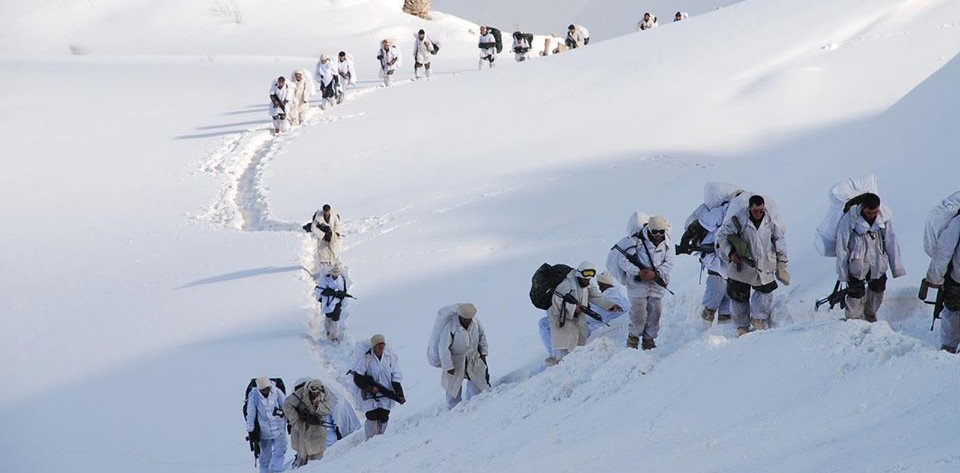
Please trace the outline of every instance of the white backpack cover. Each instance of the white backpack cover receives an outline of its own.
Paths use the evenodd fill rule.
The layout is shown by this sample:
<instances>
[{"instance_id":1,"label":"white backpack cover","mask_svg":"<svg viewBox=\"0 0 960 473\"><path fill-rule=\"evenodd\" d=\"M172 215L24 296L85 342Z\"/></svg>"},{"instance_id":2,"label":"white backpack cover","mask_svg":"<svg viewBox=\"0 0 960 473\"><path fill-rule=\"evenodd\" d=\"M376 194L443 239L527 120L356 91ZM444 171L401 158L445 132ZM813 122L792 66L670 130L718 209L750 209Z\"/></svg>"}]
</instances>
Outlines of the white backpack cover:
<instances>
[{"instance_id":1,"label":"white backpack cover","mask_svg":"<svg viewBox=\"0 0 960 473\"><path fill-rule=\"evenodd\" d=\"M944 230L958 214L960 211L960 191L957 191L943 200L930 211L925 222L923 239L924 249L928 256L934 257L937 241Z\"/></svg>"},{"instance_id":2,"label":"white backpack cover","mask_svg":"<svg viewBox=\"0 0 960 473\"><path fill-rule=\"evenodd\" d=\"M850 199L867 192L879 194L876 176L872 174L858 179L849 178L834 185L831 189L829 195L829 205L825 217L818 226L816 230L815 246L819 254L826 257L836 257L836 243L837 225L844 214L843 209L845 205Z\"/></svg>"},{"instance_id":3,"label":"white backpack cover","mask_svg":"<svg viewBox=\"0 0 960 473\"><path fill-rule=\"evenodd\" d=\"M428 342L427 351L427 356L428 362L431 366L439 368L441 365L439 354L439 343L441 334L445 327L456 317L459 304L453 304L442 308L438 311L437 315L431 336Z\"/></svg>"},{"instance_id":4,"label":"white backpack cover","mask_svg":"<svg viewBox=\"0 0 960 473\"><path fill-rule=\"evenodd\" d=\"M720 206L725 202L730 201L740 193L744 193L743 189L733 184L721 182L709 182L704 185L704 198L703 203L710 209L714 209Z\"/></svg>"},{"instance_id":5,"label":"white backpack cover","mask_svg":"<svg viewBox=\"0 0 960 473\"><path fill-rule=\"evenodd\" d=\"M619 240L617 244L625 250L632 244L630 240L632 236L646 226L649 220L649 216L642 212L633 212L629 218L626 227L627 235ZM618 250L611 248L606 259L606 269L612 276L624 286L629 276L620 268L619 261L621 254Z\"/></svg>"}]
</instances>

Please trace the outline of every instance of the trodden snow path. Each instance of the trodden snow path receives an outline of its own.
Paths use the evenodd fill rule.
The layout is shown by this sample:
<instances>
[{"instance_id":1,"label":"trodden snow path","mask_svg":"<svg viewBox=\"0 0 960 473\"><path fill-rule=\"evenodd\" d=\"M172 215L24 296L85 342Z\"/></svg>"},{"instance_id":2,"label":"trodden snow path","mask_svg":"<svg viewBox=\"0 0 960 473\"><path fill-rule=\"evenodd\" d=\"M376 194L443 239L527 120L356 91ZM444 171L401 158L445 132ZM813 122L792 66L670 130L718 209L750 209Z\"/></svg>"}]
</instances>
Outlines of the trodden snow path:
<instances>
[{"instance_id":1,"label":"trodden snow path","mask_svg":"<svg viewBox=\"0 0 960 473\"><path fill-rule=\"evenodd\" d=\"M318 107L311 106L304 124L285 133L275 135L270 126L253 128L224 138L202 163L200 171L222 180L224 184L218 199L203 210L196 219L246 232L292 232L302 236L302 248L300 259L303 270L299 277L307 286L304 294L310 301L310 316L305 335L319 371L318 377L341 396L352 397L346 372L352 363L354 344L346 329L349 310L340 321L344 326L344 333L340 342L335 344L327 341L323 324L325 315L314 295L314 289L325 268L316 264L316 244L311 235L303 232L302 223L278 221L271 216L268 190L264 184L264 169L275 159L283 155L288 146L307 128L336 122L364 114L326 116ZM344 221L345 234L357 233L362 234L386 224L393 218L373 216L353 221ZM347 98L351 101L383 88L376 86L351 90ZM349 291L355 295L357 286L349 276L349 266L341 263L350 286Z\"/></svg>"}]
</instances>

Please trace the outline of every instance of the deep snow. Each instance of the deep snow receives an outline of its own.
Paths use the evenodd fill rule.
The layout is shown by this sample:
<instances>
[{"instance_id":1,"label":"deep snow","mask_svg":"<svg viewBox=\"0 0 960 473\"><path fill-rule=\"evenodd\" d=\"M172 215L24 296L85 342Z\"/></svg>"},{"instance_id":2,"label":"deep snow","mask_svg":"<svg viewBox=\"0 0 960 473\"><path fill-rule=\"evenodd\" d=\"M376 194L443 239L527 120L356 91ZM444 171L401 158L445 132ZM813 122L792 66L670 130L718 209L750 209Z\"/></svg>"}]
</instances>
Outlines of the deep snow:
<instances>
[{"instance_id":1,"label":"deep snow","mask_svg":"<svg viewBox=\"0 0 960 473\"><path fill-rule=\"evenodd\" d=\"M49 11L16 17L28 29L10 29L0 40L6 149L0 186L8 230L2 233L4 325L1 378L18 380L0 391L0 416L14 426L0 434L0 466L5 471L237 471L250 465L238 412L245 380L268 372L292 380L307 374L341 382L352 344L334 347L320 341L312 316L309 240L295 230L321 203L331 202L347 220L346 258L358 295L346 332L353 341L382 331L401 357L409 403L395 410L389 433L366 444L353 437L334 447L314 470L372 471L615 470L642 465L654 471L954 471L960 459L942 440L956 435L957 413L943 402L958 390L957 359L938 352L927 309L913 298L927 261L920 248L920 224L928 208L955 189L960 32L960 6L948 1L751 0L651 32L615 38L566 55L476 74L471 25L446 16L437 28L449 28L434 81L376 90L370 56L384 31L406 32L422 23L389 10L399 2L318 3L309 9L347 9L353 22L328 32L294 28L290 47L267 46L263 31L287 21L289 2L273 10L238 1L249 21L226 36L177 34L166 23L136 35L144 11L159 11L189 32L212 20L196 13L211 4L127 2L52 2L44 8L101 8L95 19L70 16L91 56L42 58L38 53L65 53L63 28L40 28ZM696 317L700 291L695 260L680 258L657 351L641 354L621 349L622 337L589 345L558 366L535 375L544 354L535 333L538 315L526 299L530 273L542 261L602 260L632 210L666 214L677 226L696 205L706 180L727 180L777 197L787 222L794 284L778 291L778 329L735 340L728 325L704 331ZM894 212L909 276L891 282L880 323L838 322L839 312L812 314L812 302L833 287L832 260L817 257L810 242L832 182L876 171L883 196ZM264 97L270 78L313 64L316 45L340 37L366 70L354 99L285 137L269 137ZM494 391L443 413L437 373L422 357L436 308L465 299L476 302L490 339ZM592 32L618 29L621 16L586 23ZM127 43L110 42L104 24L132 32Z\"/></svg>"}]
</instances>

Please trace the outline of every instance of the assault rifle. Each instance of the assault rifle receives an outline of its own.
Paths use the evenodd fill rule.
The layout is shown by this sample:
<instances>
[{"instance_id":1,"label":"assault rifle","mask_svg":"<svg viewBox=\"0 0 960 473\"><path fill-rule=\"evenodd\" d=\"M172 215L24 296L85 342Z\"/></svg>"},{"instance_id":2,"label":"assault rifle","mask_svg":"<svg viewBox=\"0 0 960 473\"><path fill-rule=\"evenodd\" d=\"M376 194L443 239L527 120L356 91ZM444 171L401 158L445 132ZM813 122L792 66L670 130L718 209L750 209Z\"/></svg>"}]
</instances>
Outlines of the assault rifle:
<instances>
[{"instance_id":1,"label":"assault rifle","mask_svg":"<svg viewBox=\"0 0 960 473\"><path fill-rule=\"evenodd\" d=\"M359 380L358 386L360 386L362 391L366 391L375 387L380 391L372 396L386 397L401 404L405 404L405 397L403 396L402 389L393 390L386 387L374 380L372 376L358 373L353 370L349 370L346 374L352 374L355 380ZM393 384L399 386L398 382Z\"/></svg>"},{"instance_id":2,"label":"assault rifle","mask_svg":"<svg viewBox=\"0 0 960 473\"><path fill-rule=\"evenodd\" d=\"M936 320L941 318L940 315L944 308L945 292L942 287L937 288L937 294L934 301L927 301L928 289L932 286L924 279L922 281L919 289L918 298L926 304L932 305L934 306L933 317L930 330L933 331Z\"/></svg>"},{"instance_id":3,"label":"assault rifle","mask_svg":"<svg viewBox=\"0 0 960 473\"><path fill-rule=\"evenodd\" d=\"M321 293L322 296L339 298L340 299L350 298L355 299L355 297L345 291L338 291L328 287L322 289ZM316 286L316 289L321 289L319 286Z\"/></svg>"},{"instance_id":4,"label":"assault rifle","mask_svg":"<svg viewBox=\"0 0 960 473\"><path fill-rule=\"evenodd\" d=\"M256 467L258 463L259 457L261 453L260 444L260 430L259 423L255 422L254 430L252 432L248 432L246 439L248 441L251 452L253 453L255 458L254 465Z\"/></svg>"},{"instance_id":5,"label":"assault rifle","mask_svg":"<svg viewBox=\"0 0 960 473\"><path fill-rule=\"evenodd\" d=\"M278 108L284 113L285 113L285 107L284 103L280 100L277 94L271 94L270 97L271 100L273 105Z\"/></svg>"},{"instance_id":6,"label":"assault rifle","mask_svg":"<svg viewBox=\"0 0 960 473\"><path fill-rule=\"evenodd\" d=\"M584 306L579 304L578 300L570 293L563 296L563 300L565 303L574 304L585 314L601 323L609 327L609 324L602 320L602 316L593 310L588 306Z\"/></svg>"},{"instance_id":7,"label":"assault rifle","mask_svg":"<svg viewBox=\"0 0 960 473\"><path fill-rule=\"evenodd\" d=\"M667 284L657 269L648 267L642 263L636 255L631 255L618 245L614 245L611 249L617 250L632 264L641 270L653 270L656 275L654 281L656 284L664 288L668 292L673 295L674 294L667 286ZM644 243L644 248L646 249L646 245ZM646 250L649 256L649 250Z\"/></svg>"},{"instance_id":8,"label":"assault rifle","mask_svg":"<svg viewBox=\"0 0 960 473\"><path fill-rule=\"evenodd\" d=\"M837 281L831 294L824 298L816 301L815 306L815 311L818 311L820 306L825 304L829 304L829 310L832 310L836 305L840 305L841 309L846 309L846 296L849 291L848 287L841 288L841 282Z\"/></svg>"}]
</instances>

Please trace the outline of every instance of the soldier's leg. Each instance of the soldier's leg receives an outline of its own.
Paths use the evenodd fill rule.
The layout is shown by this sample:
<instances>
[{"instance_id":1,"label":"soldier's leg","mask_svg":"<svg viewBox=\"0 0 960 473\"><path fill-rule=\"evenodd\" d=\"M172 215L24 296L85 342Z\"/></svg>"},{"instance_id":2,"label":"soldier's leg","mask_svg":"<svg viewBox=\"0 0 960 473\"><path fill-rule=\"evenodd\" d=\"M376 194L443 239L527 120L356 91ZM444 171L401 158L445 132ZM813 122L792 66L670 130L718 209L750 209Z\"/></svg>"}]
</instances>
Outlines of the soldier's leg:
<instances>
[{"instance_id":1,"label":"soldier's leg","mask_svg":"<svg viewBox=\"0 0 960 473\"><path fill-rule=\"evenodd\" d=\"M870 280L867 286L867 291L863 308L863 315L865 320L869 322L877 322L877 313L882 303L887 280L886 273L877 279Z\"/></svg>"},{"instance_id":2,"label":"soldier's leg","mask_svg":"<svg viewBox=\"0 0 960 473\"><path fill-rule=\"evenodd\" d=\"M654 341L658 335L660 326L660 321L662 309L662 299L658 297L647 297L647 322L644 329L642 344L644 349L652 349L656 346Z\"/></svg>"},{"instance_id":3,"label":"soldier's leg","mask_svg":"<svg viewBox=\"0 0 960 473\"><path fill-rule=\"evenodd\" d=\"M727 294L731 301L731 307L734 322L738 330L738 335L745 331L749 331L750 327L750 294L751 286L745 283L730 279L727 283Z\"/></svg>"},{"instance_id":4,"label":"soldier's leg","mask_svg":"<svg viewBox=\"0 0 960 473\"><path fill-rule=\"evenodd\" d=\"M451 409L461 402L462 398L462 386L455 396L451 396L445 389L444 391L448 407L448 409Z\"/></svg>"},{"instance_id":5,"label":"soldier's leg","mask_svg":"<svg viewBox=\"0 0 960 473\"><path fill-rule=\"evenodd\" d=\"M700 315L706 323L712 323L725 295L725 289L722 278L719 275L711 273L707 277L702 303L704 307L703 313Z\"/></svg>"},{"instance_id":6,"label":"soldier's leg","mask_svg":"<svg viewBox=\"0 0 960 473\"><path fill-rule=\"evenodd\" d=\"M548 317L542 317L539 321L538 325L540 338L542 343L548 354L548 356L552 355L551 342L550 326Z\"/></svg>"},{"instance_id":7,"label":"soldier's leg","mask_svg":"<svg viewBox=\"0 0 960 473\"><path fill-rule=\"evenodd\" d=\"M647 297L630 297L631 305L630 322L628 326L628 339L627 346L631 348L638 348L640 338L643 333L647 323Z\"/></svg>"},{"instance_id":8,"label":"soldier's leg","mask_svg":"<svg viewBox=\"0 0 960 473\"><path fill-rule=\"evenodd\" d=\"M942 348L953 353L957 353L957 348L960 343L960 287L948 274L940 291L944 291L944 309L941 313L941 340Z\"/></svg>"},{"instance_id":9,"label":"soldier's leg","mask_svg":"<svg viewBox=\"0 0 960 473\"><path fill-rule=\"evenodd\" d=\"M864 280L853 278L849 278L847 282L848 288L848 292L846 298L846 304L845 315L847 319L863 319L865 310L864 306L866 293L866 284Z\"/></svg>"},{"instance_id":10,"label":"soldier's leg","mask_svg":"<svg viewBox=\"0 0 960 473\"><path fill-rule=\"evenodd\" d=\"M415 62L415 79L420 79L420 69L423 65L421 63L417 62Z\"/></svg>"},{"instance_id":11,"label":"soldier's leg","mask_svg":"<svg viewBox=\"0 0 960 473\"><path fill-rule=\"evenodd\" d=\"M424 65L425 71L425 76L428 80L429 79L431 78L431 65L429 62Z\"/></svg>"},{"instance_id":12,"label":"soldier's leg","mask_svg":"<svg viewBox=\"0 0 960 473\"><path fill-rule=\"evenodd\" d=\"M751 297L750 310L751 323L756 328L761 329L765 329L769 328L772 314L773 296L773 291L778 287L775 281L769 284L755 287Z\"/></svg>"},{"instance_id":13,"label":"soldier's leg","mask_svg":"<svg viewBox=\"0 0 960 473\"><path fill-rule=\"evenodd\" d=\"M268 455L269 469L271 473L277 473L284 470L284 459L287 448L287 436L285 432L277 438L273 440L273 444L271 450L261 453ZM263 461L262 456L260 461Z\"/></svg>"}]
</instances>

